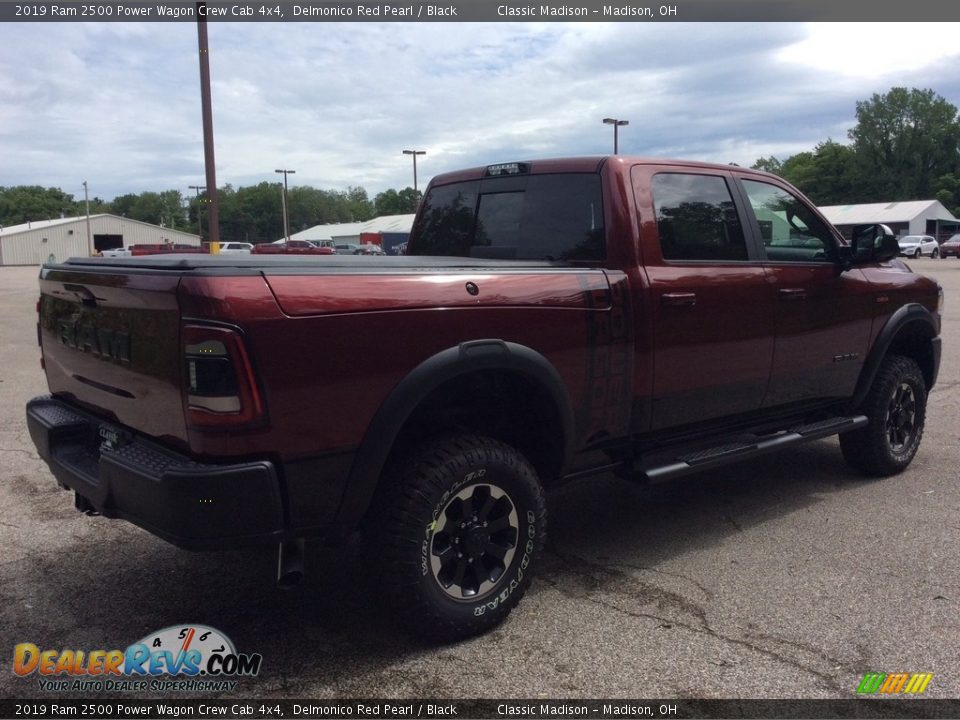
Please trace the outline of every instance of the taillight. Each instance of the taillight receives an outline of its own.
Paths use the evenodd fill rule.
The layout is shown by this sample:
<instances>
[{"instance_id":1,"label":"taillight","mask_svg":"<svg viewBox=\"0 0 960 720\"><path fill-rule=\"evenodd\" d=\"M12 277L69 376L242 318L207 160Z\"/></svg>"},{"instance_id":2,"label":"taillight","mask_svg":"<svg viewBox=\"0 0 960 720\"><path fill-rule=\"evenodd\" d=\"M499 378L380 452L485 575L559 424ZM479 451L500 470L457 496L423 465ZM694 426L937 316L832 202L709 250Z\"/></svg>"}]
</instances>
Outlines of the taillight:
<instances>
[{"instance_id":1,"label":"taillight","mask_svg":"<svg viewBox=\"0 0 960 720\"><path fill-rule=\"evenodd\" d=\"M36 323L38 345L40 348L41 357L40 362L41 369L45 370L45 359L43 355L42 330L41 319L42 299L38 299L36 304L37 320L37 325Z\"/></svg>"},{"instance_id":2,"label":"taillight","mask_svg":"<svg viewBox=\"0 0 960 720\"><path fill-rule=\"evenodd\" d=\"M197 325L183 325L182 330L182 343L185 366L184 377L186 415L187 424L195 427L228 429L256 423L265 417L264 407L241 334L234 329Z\"/></svg>"}]
</instances>

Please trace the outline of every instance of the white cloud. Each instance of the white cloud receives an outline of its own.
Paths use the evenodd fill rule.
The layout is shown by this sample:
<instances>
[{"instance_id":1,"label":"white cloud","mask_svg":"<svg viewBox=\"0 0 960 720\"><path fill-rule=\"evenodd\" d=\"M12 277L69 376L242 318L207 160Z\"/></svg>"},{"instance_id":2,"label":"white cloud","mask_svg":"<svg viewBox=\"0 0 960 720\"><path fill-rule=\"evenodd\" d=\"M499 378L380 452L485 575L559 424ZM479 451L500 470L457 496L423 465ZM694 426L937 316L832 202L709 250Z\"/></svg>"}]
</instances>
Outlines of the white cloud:
<instances>
[{"instance_id":1,"label":"white cloud","mask_svg":"<svg viewBox=\"0 0 960 720\"><path fill-rule=\"evenodd\" d=\"M366 187L370 193L412 184L411 162L401 149L426 149L418 164L421 187L435 173L472 165L533 157L609 153L613 132L599 121L607 115L631 120L620 135L622 153L679 156L749 165L760 155L787 156L831 137L842 142L855 120L854 103L897 84L930 88L960 105L960 78L955 70L956 25L915 25L562 23L371 24L367 23L209 24L218 184L243 185L276 180L275 167L295 168L294 182L326 188ZM43 184L78 193L83 178L100 197L204 184L196 31L192 23L0 25L0 185Z\"/></svg>"},{"instance_id":2,"label":"white cloud","mask_svg":"<svg viewBox=\"0 0 960 720\"><path fill-rule=\"evenodd\" d=\"M886 76L896 76L921 69L940 60L960 55L960 43L957 39L960 28L957 23L828 23L811 23L806 26L808 37L782 50L777 59L832 73L859 77L874 78Z\"/></svg>"}]
</instances>

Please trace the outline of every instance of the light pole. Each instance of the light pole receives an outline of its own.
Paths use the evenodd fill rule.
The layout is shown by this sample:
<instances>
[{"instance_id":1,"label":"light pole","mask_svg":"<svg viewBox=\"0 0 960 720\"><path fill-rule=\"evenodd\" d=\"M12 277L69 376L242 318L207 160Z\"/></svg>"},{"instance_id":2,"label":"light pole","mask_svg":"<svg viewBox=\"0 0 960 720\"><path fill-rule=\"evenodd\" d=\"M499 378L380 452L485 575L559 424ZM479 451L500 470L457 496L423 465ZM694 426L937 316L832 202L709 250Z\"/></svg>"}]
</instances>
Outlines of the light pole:
<instances>
[{"instance_id":1,"label":"light pole","mask_svg":"<svg viewBox=\"0 0 960 720\"><path fill-rule=\"evenodd\" d=\"M82 183L84 188L85 196L86 224L88 249L89 255L93 256L95 252L91 233L90 220L90 213L88 191L88 184L86 180Z\"/></svg>"},{"instance_id":2,"label":"light pole","mask_svg":"<svg viewBox=\"0 0 960 720\"><path fill-rule=\"evenodd\" d=\"M201 244L202 242L202 206L200 198L200 192L206 190L206 186L188 186L189 189L195 189L198 202L197 212L198 220L198 235L199 233Z\"/></svg>"},{"instance_id":3,"label":"light pole","mask_svg":"<svg viewBox=\"0 0 960 720\"><path fill-rule=\"evenodd\" d=\"M629 124L629 120L623 120L612 118L605 118L601 121L605 124L613 125L614 133L614 155L618 154L618 128L621 126L625 126Z\"/></svg>"},{"instance_id":4,"label":"light pole","mask_svg":"<svg viewBox=\"0 0 960 720\"><path fill-rule=\"evenodd\" d=\"M417 155L426 155L426 151L420 150L403 150L401 154L411 155L413 159L413 172L414 182L413 186L416 196L418 192L417 179Z\"/></svg>"},{"instance_id":5,"label":"light pole","mask_svg":"<svg viewBox=\"0 0 960 720\"><path fill-rule=\"evenodd\" d=\"M288 174L295 174L295 170L285 169L278 169L274 172L283 174L284 178L282 194L282 203L285 241L289 243L290 240L288 224L287 201L287 178Z\"/></svg>"}]
</instances>

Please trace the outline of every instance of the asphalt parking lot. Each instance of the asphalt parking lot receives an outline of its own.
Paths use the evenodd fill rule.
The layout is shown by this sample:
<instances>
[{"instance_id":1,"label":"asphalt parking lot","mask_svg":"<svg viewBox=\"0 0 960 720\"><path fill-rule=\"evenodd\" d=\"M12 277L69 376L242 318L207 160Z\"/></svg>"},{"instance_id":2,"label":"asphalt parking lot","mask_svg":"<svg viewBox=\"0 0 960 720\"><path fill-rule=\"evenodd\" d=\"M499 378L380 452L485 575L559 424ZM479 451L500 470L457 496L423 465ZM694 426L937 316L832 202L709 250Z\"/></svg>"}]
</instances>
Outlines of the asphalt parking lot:
<instances>
[{"instance_id":1,"label":"asphalt parking lot","mask_svg":"<svg viewBox=\"0 0 960 720\"><path fill-rule=\"evenodd\" d=\"M196 554L180 550L124 522L81 516L35 454L24 423L24 403L46 389L35 338L36 268L0 268L0 658L0 698L48 698L35 677L16 678L9 663L16 643L31 642L42 648L121 649L150 633L178 623L200 623L216 627L232 638L239 650L263 654L262 672L222 697L265 698L603 698L849 698L865 672L933 672L927 697L960 698L960 453L960 261L923 259L909 264L940 281L946 290L941 377L929 401L926 432L919 455L905 474L878 481L864 481L845 467L835 440L814 443L787 454L768 456L649 489L604 477L568 486L551 498L549 548L528 595L506 623L484 638L433 648L405 635L392 617L376 609L377 588L358 548L308 547L307 578L291 592L275 589L273 550Z\"/></svg>"}]
</instances>

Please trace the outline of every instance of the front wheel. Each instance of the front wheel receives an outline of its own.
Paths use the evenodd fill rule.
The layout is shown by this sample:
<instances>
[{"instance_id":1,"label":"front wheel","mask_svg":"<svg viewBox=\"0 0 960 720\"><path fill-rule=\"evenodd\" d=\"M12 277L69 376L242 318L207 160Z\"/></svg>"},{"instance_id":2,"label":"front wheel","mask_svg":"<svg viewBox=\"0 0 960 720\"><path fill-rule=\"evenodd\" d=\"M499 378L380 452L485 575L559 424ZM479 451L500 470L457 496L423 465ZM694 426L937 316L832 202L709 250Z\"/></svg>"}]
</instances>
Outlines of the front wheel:
<instances>
[{"instance_id":1,"label":"front wheel","mask_svg":"<svg viewBox=\"0 0 960 720\"><path fill-rule=\"evenodd\" d=\"M914 259L919 259L921 256L921 250L918 248L913 255Z\"/></svg>"},{"instance_id":2,"label":"front wheel","mask_svg":"<svg viewBox=\"0 0 960 720\"><path fill-rule=\"evenodd\" d=\"M940 254L938 249L934 249L931 254L931 258L934 259L938 258Z\"/></svg>"},{"instance_id":3,"label":"front wheel","mask_svg":"<svg viewBox=\"0 0 960 720\"><path fill-rule=\"evenodd\" d=\"M425 443L387 473L375 512L374 552L379 555L383 593L412 630L436 639L455 640L482 633L504 620L526 591L546 534L546 509L542 490L533 466L517 450L497 440L477 435L452 435Z\"/></svg>"},{"instance_id":4,"label":"front wheel","mask_svg":"<svg viewBox=\"0 0 960 720\"><path fill-rule=\"evenodd\" d=\"M899 473L908 466L916 454L923 434L927 393L926 385L920 368L912 358L901 356L890 356L883 361L861 410L870 420L865 427L840 435L840 444L845 460L853 467L871 476L885 476Z\"/></svg>"}]
</instances>

